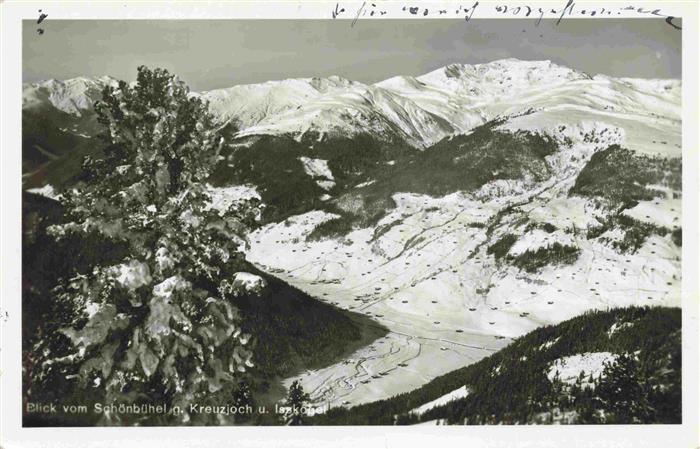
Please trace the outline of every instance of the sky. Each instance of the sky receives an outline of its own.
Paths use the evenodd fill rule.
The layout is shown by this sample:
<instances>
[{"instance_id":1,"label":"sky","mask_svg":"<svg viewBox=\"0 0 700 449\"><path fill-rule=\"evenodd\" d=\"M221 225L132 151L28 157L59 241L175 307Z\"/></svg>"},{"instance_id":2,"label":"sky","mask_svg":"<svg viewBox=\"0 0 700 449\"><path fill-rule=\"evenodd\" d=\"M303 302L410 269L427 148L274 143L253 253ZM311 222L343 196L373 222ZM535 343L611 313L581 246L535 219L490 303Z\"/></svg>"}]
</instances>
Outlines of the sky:
<instances>
[{"instance_id":1,"label":"sky","mask_svg":"<svg viewBox=\"0 0 700 449\"><path fill-rule=\"evenodd\" d=\"M66 79L78 76L111 76L128 81L134 80L138 65L165 68L178 75L196 91L289 78L338 75L356 81L372 83L397 75L417 76L452 63L476 64L511 57L526 60L547 60L594 75L599 73L619 77L658 78L681 78L681 33L659 19L565 19L557 26L554 20L543 20L538 27L533 19L413 20L364 20L350 27L347 21L311 20L48 20L42 23L44 34L37 34L35 21L23 21L23 81L30 82L51 79Z\"/></svg>"}]
</instances>

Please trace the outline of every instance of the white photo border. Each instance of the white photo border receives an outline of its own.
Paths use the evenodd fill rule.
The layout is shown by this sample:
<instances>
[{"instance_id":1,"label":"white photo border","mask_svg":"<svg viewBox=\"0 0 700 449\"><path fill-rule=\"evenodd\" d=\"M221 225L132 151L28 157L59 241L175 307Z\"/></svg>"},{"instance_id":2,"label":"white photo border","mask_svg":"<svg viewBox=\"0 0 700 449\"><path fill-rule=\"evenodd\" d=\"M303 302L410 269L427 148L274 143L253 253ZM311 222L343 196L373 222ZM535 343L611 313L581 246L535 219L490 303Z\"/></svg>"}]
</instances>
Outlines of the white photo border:
<instances>
[{"instance_id":1,"label":"white photo border","mask_svg":"<svg viewBox=\"0 0 700 449\"><path fill-rule=\"evenodd\" d=\"M82 19L329 19L337 4L350 11L361 11L362 1L160 2L151 1L37 2L6 1L0 4L2 43L0 84L1 88L0 161L1 214L0 231L0 446L5 448L28 447L241 447L281 446L292 447L491 447L496 446L535 447L651 447L697 447L700 418L698 414L698 307L699 303L698 172L700 168L698 154L698 78L698 4L694 1L598 1L576 0L575 9L606 8L623 12L612 17L645 19L649 14L621 9L631 5L646 11L660 10L659 14L682 17L683 179L682 317L683 333L683 425L490 426L390 427L384 426L252 427L44 428L23 428L21 407L21 191L22 20L36 20L39 8L50 14L47 20ZM431 9L472 7L475 1L374 1L388 12L381 19L411 18L400 8L411 6ZM566 1L497 1L481 0L471 20L510 17L495 10L497 4L559 10L568 5ZM338 26L350 26L352 15L338 21ZM600 17L580 16L592 20L606 20ZM416 19L443 18L416 15ZM374 19L360 16L359 21Z\"/></svg>"}]
</instances>

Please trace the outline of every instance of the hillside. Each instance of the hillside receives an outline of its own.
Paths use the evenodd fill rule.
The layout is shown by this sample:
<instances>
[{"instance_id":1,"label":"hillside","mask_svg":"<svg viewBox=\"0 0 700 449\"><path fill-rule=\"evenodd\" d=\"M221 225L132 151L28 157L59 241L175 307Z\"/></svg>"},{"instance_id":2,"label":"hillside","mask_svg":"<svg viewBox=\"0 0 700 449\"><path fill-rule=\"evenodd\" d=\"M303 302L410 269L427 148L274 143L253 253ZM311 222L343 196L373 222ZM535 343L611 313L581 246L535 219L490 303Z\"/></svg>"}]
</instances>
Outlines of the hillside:
<instances>
[{"instance_id":1,"label":"hillside","mask_svg":"<svg viewBox=\"0 0 700 449\"><path fill-rule=\"evenodd\" d=\"M299 377L316 404L360 404L414 389L435 377L481 359L506 345L508 341L545 324L555 324L590 310L637 305L679 306L680 302L681 206L680 159L646 156L620 146L621 131L601 124L552 130L551 135L502 131L497 122L480 126L468 135L449 138L424 151L395 158L393 164L380 163L369 179L344 190L331 190L332 198L317 198L281 221L270 223L253 233L247 258L256 266L329 303L370 316L392 330L388 337L354 354L343 362Z\"/></svg>"},{"instance_id":2,"label":"hillside","mask_svg":"<svg viewBox=\"0 0 700 449\"><path fill-rule=\"evenodd\" d=\"M479 362L438 377L419 389L384 400L350 408L337 408L309 420L310 424L334 425L449 424L542 424L555 422L565 424L604 423L681 423L681 311L677 308L647 308L631 307L587 313L554 326L541 327L513 341L510 345Z\"/></svg>"}]
</instances>

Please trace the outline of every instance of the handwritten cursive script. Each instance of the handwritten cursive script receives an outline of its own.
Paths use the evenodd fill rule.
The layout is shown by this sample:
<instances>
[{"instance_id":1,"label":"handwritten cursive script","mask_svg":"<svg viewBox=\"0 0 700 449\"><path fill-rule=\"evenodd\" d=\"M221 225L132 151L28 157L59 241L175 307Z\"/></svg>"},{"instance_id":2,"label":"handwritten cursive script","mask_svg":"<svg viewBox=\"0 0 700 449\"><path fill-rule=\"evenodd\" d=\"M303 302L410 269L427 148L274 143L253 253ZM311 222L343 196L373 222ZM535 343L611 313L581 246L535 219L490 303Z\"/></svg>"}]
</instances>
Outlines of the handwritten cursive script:
<instances>
[{"instance_id":1,"label":"handwritten cursive script","mask_svg":"<svg viewBox=\"0 0 700 449\"><path fill-rule=\"evenodd\" d=\"M544 7L520 4L512 5L505 3L497 4L492 7L498 16L533 18L537 27L544 18L556 18L558 26L566 17L616 17L651 16L664 18L666 23L676 30L681 30L679 18L663 13L661 8L651 8L639 7L631 5L623 7L610 8L602 7L577 7L575 0L567 0L562 8ZM480 6L479 0L468 6L435 8L406 4L385 4L378 7L376 3L363 2L360 7L355 9L337 2L331 14L331 18L352 18L351 27L355 25L360 18L374 18L383 16L391 12L393 17L404 15L422 17L458 16L464 18L467 22L473 18L478 11L487 11L488 6Z\"/></svg>"}]
</instances>

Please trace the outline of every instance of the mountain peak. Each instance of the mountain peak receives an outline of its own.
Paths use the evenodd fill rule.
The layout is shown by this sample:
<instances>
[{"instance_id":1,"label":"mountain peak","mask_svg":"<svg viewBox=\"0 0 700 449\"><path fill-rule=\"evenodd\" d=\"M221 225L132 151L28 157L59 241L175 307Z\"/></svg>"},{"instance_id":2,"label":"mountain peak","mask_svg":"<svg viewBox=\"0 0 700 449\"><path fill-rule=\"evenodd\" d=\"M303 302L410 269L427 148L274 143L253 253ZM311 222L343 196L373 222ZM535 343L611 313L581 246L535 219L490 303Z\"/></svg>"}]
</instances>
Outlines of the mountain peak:
<instances>
[{"instance_id":1,"label":"mountain peak","mask_svg":"<svg viewBox=\"0 0 700 449\"><path fill-rule=\"evenodd\" d=\"M460 63L452 63L429 73L442 71L449 74L455 75L465 73L476 73L494 70L512 69L523 70L547 70L551 69L568 71L573 72L577 72L565 66L559 65L549 60L524 60L516 58L505 58L483 63L470 64Z\"/></svg>"},{"instance_id":2,"label":"mountain peak","mask_svg":"<svg viewBox=\"0 0 700 449\"><path fill-rule=\"evenodd\" d=\"M517 90L524 88L540 86L553 83L558 84L563 82L591 78L587 75L564 66L558 65L549 60L522 60L514 58L507 58L479 64L471 64L453 63L437 69L417 78L419 81L439 86L451 86L451 88L463 88L480 90L488 86L497 86L499 90L504 89L508 91Z\"/></svg>"},{"instance_id":3,"label":"mountain peak","mask_svg":"<svg viewBox=\"0 0 700 449\"><path fill-rule=\"evenodd\" d=\"M348 87L357 83L355 82L337 75L332 75L327 77L314 77L309 79L309 83L317 90L323 92L327 91L329 88Z\"/></svg>"},{"instance_id":4,"label":"mountain peak","mask_svg":"<svg viewBox=\"0 0 700 449\"><path fill-rule=\"evenodd\" d=\"M108 75L104 75L102 76L96 76L92 77L88 76L79 76L62 80L58 80L53 78L30 83L27 84L34 87L42 87L55 88L59 86L63 87L68 86L83 86L87 87L94 86L115 85L119 82L117 79Z\"/></svg>"}]
</instances>

